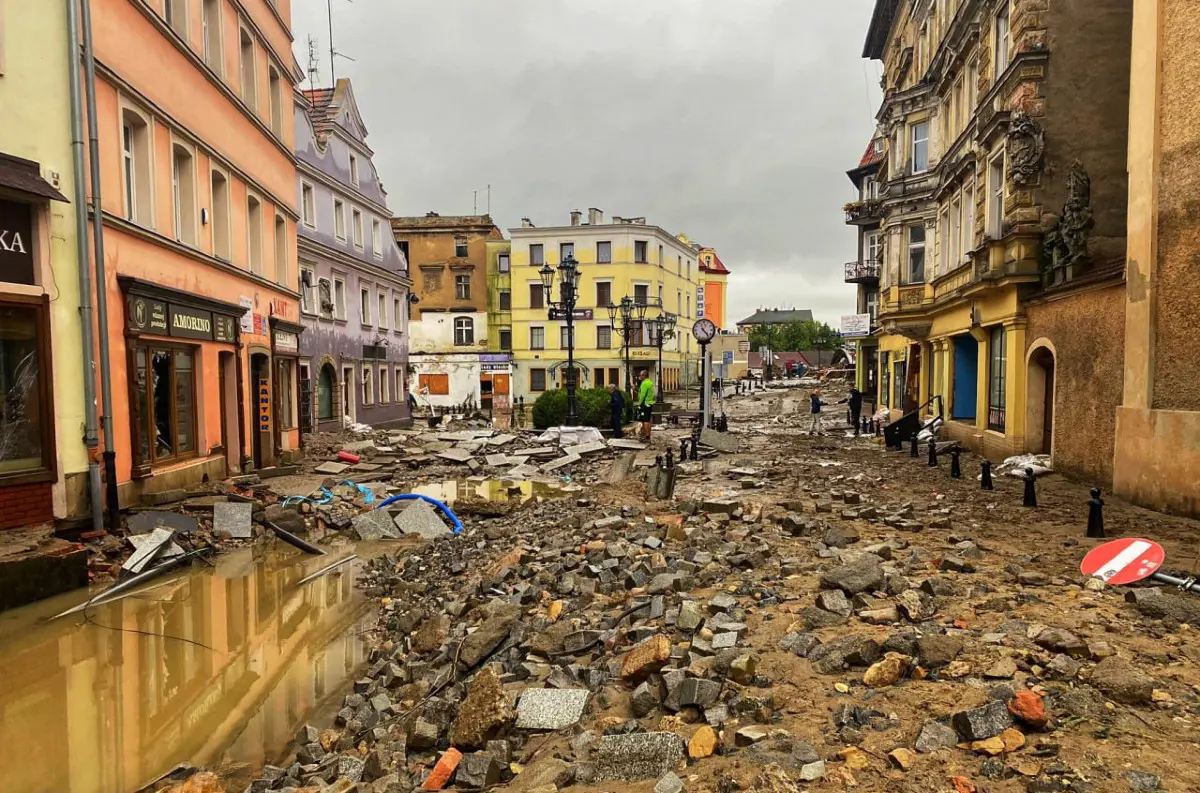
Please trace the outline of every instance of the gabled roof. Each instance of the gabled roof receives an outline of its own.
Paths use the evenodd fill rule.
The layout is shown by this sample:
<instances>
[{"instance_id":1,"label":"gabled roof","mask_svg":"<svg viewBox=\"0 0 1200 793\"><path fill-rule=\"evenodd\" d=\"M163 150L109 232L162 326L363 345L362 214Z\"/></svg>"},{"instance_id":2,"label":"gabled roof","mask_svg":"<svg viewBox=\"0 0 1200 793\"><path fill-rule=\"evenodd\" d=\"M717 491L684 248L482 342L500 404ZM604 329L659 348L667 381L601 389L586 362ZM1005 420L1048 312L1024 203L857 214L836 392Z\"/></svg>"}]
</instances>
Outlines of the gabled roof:
<instances>
[{"instance_id":1,"label":"gabled roof","mask_svg":"<svg viewBox=\"0 0 1200 793\"><path fill-rule=\"evenodd\" d=\"M367 135L366 127L358 110L351 83L348 78L339 78L333 88L304 89L300 91L309 104L309 114L318 144L323 146L336 127L340 127L350 137L359 142L364 142ZM346 118L353 126L341 122L343 108L346 110Z\"/></svg>"},{"instance_id":2,"label":"gabled roof","mask_svg":"<svg viewBox=\"0 0 1200 793\"><path fill-rule=\"evenodd\" d=\"M811 310L774 310L760 309L752 315L736 323L737 326L766 325L785 324L791 322L813 321L813 315Z\"/></svg>"},{"instance_id":3,"label":"gabled roof","mask_svg":"<svg viewBox=\"0 0 1200 793\"><path fill-rule=\"evenodd\" d=\"M869 143L857 166L845 172L857 189L860 185L860 180L863 176L874 173L880 169L887 157L886 138L876 134Z\"/></svg>"},{"instance_id":4,"label":"gabled roof","mask_svg":"<svg viewBox=\"0 0 1200 793\"><path fill-rule=\"evenodd\" d=\"M699 267L701 271L708 272L715 274L730 274L728 268L724 265L716 251L710 248L701 248L701 252L712 253L711 265L705 264L704 259L700 259Z\"/></svg>"}]
</instances>

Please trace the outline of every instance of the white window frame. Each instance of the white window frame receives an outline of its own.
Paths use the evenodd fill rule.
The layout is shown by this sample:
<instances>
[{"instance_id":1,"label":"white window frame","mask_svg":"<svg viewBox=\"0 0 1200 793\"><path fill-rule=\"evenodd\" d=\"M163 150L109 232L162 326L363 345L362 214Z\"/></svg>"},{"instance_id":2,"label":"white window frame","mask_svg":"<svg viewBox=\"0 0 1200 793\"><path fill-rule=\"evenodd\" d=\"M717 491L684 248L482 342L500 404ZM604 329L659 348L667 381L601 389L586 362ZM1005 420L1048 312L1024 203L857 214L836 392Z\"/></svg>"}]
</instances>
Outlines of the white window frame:
<instances>
[{"instance_id":1,"label":"white window frame","mask_svg":"<svg viewBox=\"0 0 1200 793\"><path fill-rule=\"evenodd\" d=\"M231 182L229 173L213 164L210 168L209 188L210 220L210 239L213 256L224 261L232 261L231 193ZM218 207L215 192L213 188L213 174L219 175L224 183L225 194L223 211ZM224 226L225 248L221 251L218 238L218 223Z\"/></svg>"},{"instance_id":2,"label":"white window frame","mask_svg":"<svg viewBox=\"0 0 1200 793\"><path fill-rule=\"evenodd\" d=\"M1001 4L993 18L993 29L994 79L999 79L1003 74L1011 62L1012 43L1011 38L1011 12L1009 6L1009 0L1002 0Z\"/></svg>"},{"instance_id":3,"label":"white window frame","mask_svg":"<svg viewBox=\"0 0 1200 793\"><path fill-rule=\"evenodd\" d=\"M363 393L363 406L374 405L374 364L363 363L361 380Z\"/></svg>"},{"instance_id":4,"label":"white window frame","mask_svg":"<svg viewBox=\"0 0 1200 793\"><path fill-rule=\"evenodd\" d=\"M929 170L930 162L930 140L929 135L930 127L928 119L912 123L909 128L910 133L909 138L910 147L909 158L910 172L914 175L925 173ZM919 145L924 145L924 166L918 169L917 154ZM918 138L918 130L924 127L924 138Z\"/></svg>"},{"instance_id":5,"label":"white window frame","mask_svg":"<svg viewBox=\"0 0 1200 793\"><path fill-rule=\"evenodd\" d=\"M1003 235L1005 184L1006 177L1005 170L1005 154L1002 147L988 159L987 182L986 181L987 193L986 199L987 207L987 225L986 232L989 238L996 240L1001 239Z\"/></svg>"},{"instance_id":6,"label":"white window frame","mask_svg":"<svg viewBox=\"0 0 1200 793\"><path fill-rule=\"evenodd\" d=\"M529 329L530 333L529 338L529 346L531 350L545 350L545 326L539 325L531 325ZM535 346L534 341L534 335L535 331L541 333L541 343L539 346Z\"/></svg>"},{"instance_id":7,"label":"white window frame","mask_svg":"<svg viewBox=\"0 0 1200 793\"><path fill-rule=\"evenodd\" d=\"M262 228L264 220L265 211L262 197L252 192L248 192L246 199L247 269L253 274L264 276L264 265L262 252L263 242L263 233ZM255 245L255 232L254 225L251 220L251 201L257 205L258 222L257 237L257 245Z\"/></svg>"},{"instance_id":8,"label":"white window frame","mask_svg":"<svg viewBox=\"0 0 1200 793\"><path fill-rule=\"evenodd\" d=\"M379 218L371 217L372 231L372 248L373 256L377 259L383 259L383 244L382 223Z\"/></svg>"},{"instance_id":9,"label":"white window frame","mask_svg":"<svg viewBox=\"0 0 1200 793\"><path fill-rule=\"evenodd\" d=\"M962 231L962 249L965 260L974 247L976 208L975 203L974 182L968 182L963 188L963 197L962 204L963 216L961 225Z\"/></svg>"},{"instance_id":10,"label":"white window frame","mask_svg":"<svg viewBox=\"0 0 1200 793\"><path fill-rule=\"evenodd\" d=\"M331 277L333 286L332 298L334 305L333 319L342 321L346 321L347 317L346 295L347 287L346 275L334 272Z\"/></svg>"},{"instance_id":11,"label":"white window frame","mask_svg":"<svg viewBox=\"0 0 1200 793\"><path fill-rule=\"evenodd\" d=\"M344 242L347 240L345 206L345 202L336 196L333 196L332 201L334 217L334 235L337 240Z\"/></svg>"},{"instance_id":12,"label":"white window frame","mask_svg":"<svg viewBox=\"0 0 1200 793\"><path fill-rule=\"evenodd\" d=\"M132 104L121 103L118 121L118 128L122 149L122 190L125 202L125 219L146 228L154 228L155 209L154 122L152 117ZM138 121L135 125L126 120L127 114Z\"/></svg>"},{"instance_id":13,"label":"white window frame","mask_svg":"<svg viewBox=\"0 0 1200 793\"><path fill-rule=\"evenodd\" d=\"M376 303L377 301L377 327L381 330L388 330L387 290L380 290L377 294Z\"/></svg>"},{"instance_id":14,"label":"white window frame","mask_svg":"<svg viewBox=\"0 0 1200 793\"><path fill-rule=\"evenodd\" d=\"M473 318L469 316L456 316L453 320L453 343L455 347L463 347L474 346L476 342L475 337L475 327ZM463 323L463 330L470 333L470 338L460 342L460 323Z\"/></svg>"},{"instance_id":15,"label":"white window frame","mask_svg":"<svg viewBox=\"0 0 1200 793\"><path fill-rule=\"evenodd\" d=\"M379 385L379 404L389 404L390 400L389 387L390 383L389 368L386 364L378 364L378 370L377 377Z\"/></svg>"},{"instance_id":16,"label":"white window frame","mask_svg":"<svg viewBox=\"0 0 1200 793\"><path fill-rule=\"evenodd\" d=\"M398 334L401 330L403 301L401 297L393 296L393 330Z\"/></svg>"},{"instance_id":17,"label":"white window frame","mask_svg":"<svg viewBox=\"0 0 1200 793\"><path fill-rule=\"evenodd\" d=\"M610 278L601 278L593 280L593 293L595 296L595 303L597 308L604 308L608 305L613 304L613 280ZM601 305L598 293L600 286L607 283L610 303Z\"/></svg>"},{"instance_id":18,"label":"white window frame","mask_svg":"<svg viewBox=\"0 0 1200 793\"><path fill-rule=\"evenodd\" d=\"M318 315L320 307L315 304L318 298L318 283L314 266L302 262L299 267L299 290L301 295L300 308L301 312L307 315ZM309 286L304 284L304 273L309 273Z\"/></svg>"},{"instance_id":19,"label":"white window frame","mask_svg":"<svg viewBox=\"0 0 1200 793\"><path fill-rule=\"evenodd\" d=\"M224 75L222 7L224 5L223 0L202 0L202 30L203 40L202 44L203 58L208 67L220 76ZM210 9L215 11L215 21L209 14Z\"/></svg>"},{"instance_id":20,"label":"white window frame","mask_svg":"<svg viewBox=\"0 0 1200 793\"><path fill-rule=\"evenodd\" d=\"M503 273L511 272L511 259L509 253L500 253L498 255L497 262L498 272Z\"/></svg>"},{"instance_id":21,"label":"white window frame","mask_svg":"<svg viewBox=\"0 0 1200 793\"><path fill-rule=\"evenodd\" d=\"M257 73L257 43L251 31L247 29L244 23L239 23L238 47L239 59L239 86L243 103L257 115L258 110ZM246 54L242 39L243 33L249 41L250 51L249 83L247 83L246 60Z\"/></svg>"},{"instance_id":22,"label":"white window frame","mask_svg":"<svg viewBox=\"0 0 1200 793\"><path fill-rule=\"evenodd\" d=\"M351 228L353 235L353 243L354 247L360 250L364 250L364 234L363 213L359 208L351 206Z\"/></svg>"},{"instance_id":23,"label":"white window frame","mask_svg":"<svg viewBox=\"0 0 1200 793\"><path fill-rule=\"evenodd\" d=\"M314 184L301 180L301 199L302 221L305 226L312 229L317 229L317 221L315 201L315 189Z\"/></svg>"},{"instance_id":24,"label":"white window frame","mask_svg":"<svg viewBox=\"0 0 1200 793\"><path fill-rule=\"evenodd\" d=\"M928 243L928 231L923 221L907 226L906 241L906 255L904 265L904 285L914 285L926 283L926 273L929 268ZM922 254L922 271L920 280L914 278L913 253L919 249ZM913 243L912 232L919 228L922 232L922 239L920 243Z\"/></svg>"},{"instance_id":25,"label":"white window frame","mask_svg":"<svg viewBox=\"0 0 1200 793\"><path fill-rule=\"evenodd\" d=\"M196 247L199 243L199 199L197 185L197 160L195 148L183 141L173 138L170 150L171 160L173 219L173 229L176 240L189 246ZM181 151L187 160L188 173L180 174L177 161L177 149ZM185 188L190 188L190 196L185 195ZM190 199L190 209L184 205L189 202L184 199Z\"/></svg>"},{"instance_id":26,"label":"white window frame","mask_svg":"<svg viewBox=\"0 0 1200 793\"><path fill-rule=\"evenodd\" d=\"M373 309L372 290L369 284L360 283L360 321L363 326L373 326L372 315Z\"/></svg>"},{"instance_id":27,"label":"white window frame","mask_svg":"<svg viewBox=\"0 0 1200 793\"><path fill-rule=\"evenodd\" d=\"M351 183L356 186L360 184L359 175L358 160L355 154L351 153L349 156L349 170Z\"/></svg>"}]
</instances>

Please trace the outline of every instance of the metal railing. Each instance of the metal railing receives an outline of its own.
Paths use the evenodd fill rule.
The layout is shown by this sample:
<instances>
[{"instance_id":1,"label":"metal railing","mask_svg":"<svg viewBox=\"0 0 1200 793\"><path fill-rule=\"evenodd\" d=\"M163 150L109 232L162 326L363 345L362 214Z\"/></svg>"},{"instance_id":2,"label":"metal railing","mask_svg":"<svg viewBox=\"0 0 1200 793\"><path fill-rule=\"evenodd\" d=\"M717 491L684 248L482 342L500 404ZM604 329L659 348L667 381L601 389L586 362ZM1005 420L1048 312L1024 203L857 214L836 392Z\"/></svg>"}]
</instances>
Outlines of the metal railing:
<instances>
[{"instance_id":1,"label":"metal railing","mask_svg":"<svg viewBox=\"0 0 1200 793\"><path fill-rule=\"evenodd\" d=\"M877 280L880 278L880 264L878 260L874 259L847 262L844 266L844 281L848 283L855 283L864 281Z\"/></svg>"}]
</instances>

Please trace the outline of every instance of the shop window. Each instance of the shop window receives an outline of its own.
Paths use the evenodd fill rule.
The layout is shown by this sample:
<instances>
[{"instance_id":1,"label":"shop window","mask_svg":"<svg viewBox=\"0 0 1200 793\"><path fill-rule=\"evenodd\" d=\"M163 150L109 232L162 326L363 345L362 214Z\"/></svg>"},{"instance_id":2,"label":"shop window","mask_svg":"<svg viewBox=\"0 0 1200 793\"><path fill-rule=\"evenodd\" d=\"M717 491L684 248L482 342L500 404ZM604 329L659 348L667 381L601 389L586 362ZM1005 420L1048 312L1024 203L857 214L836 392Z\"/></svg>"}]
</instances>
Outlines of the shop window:
<instances>
[{"instance_id":1,"label":"shop window","mask_svg":"<svg viewBox=\"0 0 1200 793\"><path fill-rule=\"evenodd\" d=\"M211 226L213 255L225 261L231 261L230 212L228 178L221 172L214 169L211 173L211 216L209 221Z\"/></svg>"},{"instance_id":2,"label":"shop window","mask_svg":"<svg viewBox=\"0 0 1200 793\"><path fill-rule=\"evenodd\" d=\"M177 240L190 245L196 245L196 197L194 167L194 159L190 150L186 147L177 143L172 148L172 176L174 227Z\"/></svg>"},{"instance_id":3,"label":"shop window","mask_svg":"<svg viewBox=\"0 0 1200 793\"><path fill-rule=\"evenodd\" d=\"M454 322L454 344L457 346L466 346L474 344L474 334L473 319L469 317L457 317Z\"/></svg>"},{"instance_id":4,"label":"shop window","mask_svg":"<svg viewBox=\"0 0 1200 793\"><path fill-rule=\"evenodd\" d=\"M1006 371L1007 363L1006 334L1002 325L992 328L990 335L989 354L990 361L989 377L988 429L1004 433L1006 425L1006 390L1007 380Z\"/></svg>"},{"instance_id":5,"label":"shop window","mask_svg":"<svg viewBox=\"0 0 1200 793\"><path fill-rule=\"evenodd\" d=\"M449 395L449 375L442 373L432 373L428 374L420 374L418 378L418 386L421 393L430 395L443 396Z\"/></svg>"},{"instance_id":6,"label":"shop window","mask_svg":"<svg viewBox=\"0 0 1200 793\"><path fill-rule=\"evenodd\" d=\"M534 392L542 392L546 390L546 369L542 368L530 369L530 390Z\"/></svg>"},{"instance_id":7,"label":"shop window","mask_svg":"<svg viewBox=\"0 0 1200 793\"><path fill-rule=\"evenodd\" d=\"M126 108L122 114L123 180L126 218L135 223L149 227L153 222L150 139L150 128L147 120L133 110Z\"/></svg>"},{"instance_id":8,"label":"shop window","mask_svg":"<svg viewBox=\"0 0 1200 793\"><path fill-rule=\"evenodd\" d=\"M45 396L49 370L41 343L46 330L43 321L43 310L33 306L0 305L0 438L0 478L11 475L33 473L51 468L53 422Z\"/></svg>"},{"instance_id":9,"label":"shop window","mask_svg":"<svg viewBox=\"0 0 1200 793\"><path fill-rule=\"evenodd\" d=\"M895 361L893 365L892 399L891 406L894 409L904 410L904 391L906 380L906 365L904 361Z\"/></svg>"},{"instance_id":10,"label":"shop window","mask_svg":"<svg viewBox=\"0 0 1200 793\"><path fill-rule=\"evenodd\" d=\"M139 346L134 347L135 368L134 387L137 409L139 442L136 450L139 462L152 465L193 454L196 450L196 380L194 366L194 348Z\"/></svg>"}]
</instances>

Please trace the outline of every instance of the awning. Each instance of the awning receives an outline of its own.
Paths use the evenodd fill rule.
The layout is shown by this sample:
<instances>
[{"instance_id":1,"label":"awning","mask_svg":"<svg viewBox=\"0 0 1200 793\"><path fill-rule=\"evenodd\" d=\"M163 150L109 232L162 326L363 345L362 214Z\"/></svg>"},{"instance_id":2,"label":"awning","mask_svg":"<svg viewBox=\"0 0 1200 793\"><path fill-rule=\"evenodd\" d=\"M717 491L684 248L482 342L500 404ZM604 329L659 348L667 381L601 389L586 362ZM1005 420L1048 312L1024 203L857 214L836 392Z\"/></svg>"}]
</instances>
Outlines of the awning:
<instances>
[{"instance_id":1,"label":"awning","mask_svg":"<svg viewBox=\"0 0 1200 793\"><path fill-rule=\"evenodd\" d=\"M69 203L68 199L41 177L39 163L6 154L0 152L0 188L5 188L33 196Z\"/></svg>"}]
</instances>

